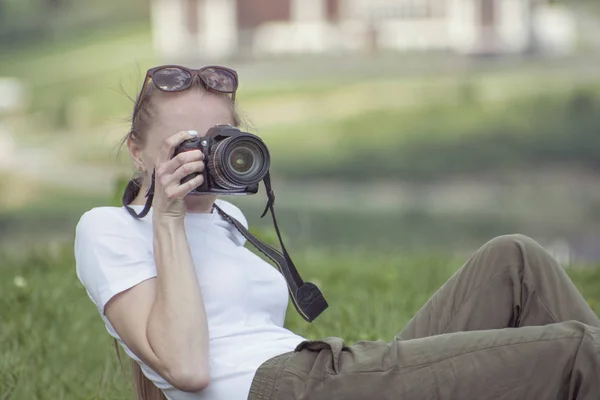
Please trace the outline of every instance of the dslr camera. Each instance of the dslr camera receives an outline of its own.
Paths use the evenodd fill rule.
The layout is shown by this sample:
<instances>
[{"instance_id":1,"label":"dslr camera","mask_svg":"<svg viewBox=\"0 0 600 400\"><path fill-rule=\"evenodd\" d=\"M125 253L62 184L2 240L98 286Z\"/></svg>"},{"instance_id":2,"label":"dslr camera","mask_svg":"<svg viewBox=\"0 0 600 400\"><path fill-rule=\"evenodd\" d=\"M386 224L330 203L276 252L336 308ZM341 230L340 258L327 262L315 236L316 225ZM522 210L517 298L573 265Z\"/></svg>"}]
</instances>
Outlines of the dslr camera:
<instances>
[{"instance_id":1,"label":"dslr camera","mask_svg":"<svg viewBox=\"0 0 600 400\"><path fill-rule=\"evenodd\" d=\"M270 156L267 147L258 136L245 132L231 125L217 125L208 130L206 136L193 138L182 142L176 149L173 158L184 151L201 150L205 157L205 168L202 173L193 173L182 180L182 184L200 174L204 176L204 183L190 192L191 195L211 194L228 195L238 195L257 194L260 181L264 179L270 168Z\"/></svg>"}]
</instances>

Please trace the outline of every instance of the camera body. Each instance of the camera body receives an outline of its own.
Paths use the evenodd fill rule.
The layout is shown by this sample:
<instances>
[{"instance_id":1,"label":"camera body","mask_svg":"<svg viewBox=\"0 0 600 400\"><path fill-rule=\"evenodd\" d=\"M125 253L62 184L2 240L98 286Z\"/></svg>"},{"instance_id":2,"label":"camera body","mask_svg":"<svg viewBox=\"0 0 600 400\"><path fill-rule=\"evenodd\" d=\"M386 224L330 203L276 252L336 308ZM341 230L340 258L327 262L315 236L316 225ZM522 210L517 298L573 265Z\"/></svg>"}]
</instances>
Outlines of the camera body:
<instances>
[{"instance_id":1,"label":"camera body","mask_svg":"<svg viewBox=\"0 0 600 400\"><path fill-rule=\"evenodd\" d=\"M212 194L217 195L240 195L257 194L259 187L259 183L269 171L270 165L270 155L266 146L258 136L242 131L238 128L231 125L217 125L208 130L205 136L200 136L184 141L176 148L173 157L183 152L197 150L203 151L204 156L205 168L202 172L189 175L181 181L183 183L200 174L204 175L204 182L200 186L193 189L189 194L194 195Z\"/></svg>"}]
</instances>

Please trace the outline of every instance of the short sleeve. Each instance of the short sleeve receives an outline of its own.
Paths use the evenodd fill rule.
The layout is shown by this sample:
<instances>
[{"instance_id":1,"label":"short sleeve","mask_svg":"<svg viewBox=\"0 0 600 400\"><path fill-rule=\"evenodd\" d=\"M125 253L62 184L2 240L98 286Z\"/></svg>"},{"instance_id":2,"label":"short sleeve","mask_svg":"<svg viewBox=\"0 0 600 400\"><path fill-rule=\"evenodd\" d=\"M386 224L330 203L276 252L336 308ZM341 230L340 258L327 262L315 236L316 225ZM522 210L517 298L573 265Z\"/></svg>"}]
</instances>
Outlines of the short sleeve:
<instances>
[{"instance_id":1,"label":"short sleeve","mask_svg":"<svg viewBox=\"0 0 600 400\"><path fill-rule=\"evenodd\" d=\"M104 309L109 300L116 295L146 280L156 276L156 268L152 251L152 239L146 239L140 230L135 224L139 223L124 213L120 213L120 209L107 207L94 209L84 214L77 225L75 239L75 256L77 276L84 286L89 296L95 304L101 314L104 314Z\"/></svg>"}]
</instances>

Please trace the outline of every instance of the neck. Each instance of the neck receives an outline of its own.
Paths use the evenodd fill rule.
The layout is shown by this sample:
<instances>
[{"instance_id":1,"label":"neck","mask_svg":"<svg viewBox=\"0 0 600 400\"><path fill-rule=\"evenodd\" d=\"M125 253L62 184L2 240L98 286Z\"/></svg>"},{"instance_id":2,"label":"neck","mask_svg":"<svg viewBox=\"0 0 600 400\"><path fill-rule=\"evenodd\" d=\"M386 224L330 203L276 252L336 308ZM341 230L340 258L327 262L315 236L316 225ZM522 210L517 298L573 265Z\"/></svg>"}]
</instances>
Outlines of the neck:
<instances>
[{"instance_id":1,"label":"neck","mask_svg":"<svg viewBox=\"0 0 600 400\"><path fill-rule=\"evenodd\" d=\"M186 208L188 213L211 213L213 209L213 206L216 200L216 196L212 195L188 195L185 199Z\"/></svg>"}]
</instances>

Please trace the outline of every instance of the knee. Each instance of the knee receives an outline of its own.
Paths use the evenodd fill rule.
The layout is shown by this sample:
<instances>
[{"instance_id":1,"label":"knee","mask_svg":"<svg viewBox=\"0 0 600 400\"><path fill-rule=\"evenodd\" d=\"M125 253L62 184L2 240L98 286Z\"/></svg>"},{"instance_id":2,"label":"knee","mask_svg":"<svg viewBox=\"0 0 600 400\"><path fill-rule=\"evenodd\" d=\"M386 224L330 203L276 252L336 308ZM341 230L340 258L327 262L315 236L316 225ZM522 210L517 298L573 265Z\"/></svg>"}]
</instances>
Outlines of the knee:
<instances>
[{"instance_id":1,"label":"knee","mask_svg":"<svg viewBox=\"0 0 600 400\"><path fill-rule=\"evenodd\" d=\"M482 248L486 250L503 254L509 254L515 252L522 254L522 252L543 250L543 247L536 241L528 236L521 234L508 234L495 237L484 245Z\"/></svg>"},{"instance_id":2,"label":"knee","mask_svg":"<svg viewBox=\"0 0 600 400\"><path fill-rule=\"evenodd\" d=\"M525 235L519 234L510 234L496 237L485 244L480 250L488 261L491 268L517 268L522 269L526 264L531 268L542 267L552 263L546 262L553 257L535 240Z\"/></svg>"}]
</instances>

